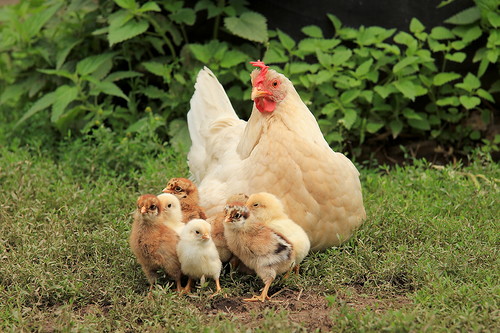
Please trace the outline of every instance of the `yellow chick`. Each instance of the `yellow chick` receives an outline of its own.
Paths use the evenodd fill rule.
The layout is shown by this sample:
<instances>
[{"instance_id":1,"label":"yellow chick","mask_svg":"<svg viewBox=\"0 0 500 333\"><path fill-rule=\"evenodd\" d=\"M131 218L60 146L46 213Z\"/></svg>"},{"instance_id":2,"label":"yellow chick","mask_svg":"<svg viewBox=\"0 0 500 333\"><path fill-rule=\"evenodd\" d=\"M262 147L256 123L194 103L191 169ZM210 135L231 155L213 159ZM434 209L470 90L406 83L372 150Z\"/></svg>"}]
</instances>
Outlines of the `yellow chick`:
<instances>
[{"instance_id":1,"label":"yellow chick","mask_svg":"<svg viewBox=\"0 0 500 333\"><path fill-rule=\"evenodd\" d=\"M298 273L299 265L309 252L311 244L307 234L301 227L286 215L283 205L279 199L272 194L264 192L253 194L248 198L246 205L250 212L251 218L266 225L275 231L281 234L292 243L295 251L294 266L295 273Z\"/></svg>"},{"instance_id":2,"label":"yellow chick","mask_svg":"<svg viewBox=\"0 0 500 333\"><path fill-rule=\"evenodd\" d=\"M207 222L211 223L212 229L211 235L219 253L220 260L224 263L230 261L233 257L233 253L229 250L224 234L224 222L225 214L224 209L217 214L207 219ZM248 196L244 194L237 194L230 197L227 201L227 203L236 202L240 202L245 203L248 198Z\"/></svg>"},{"instance_id":3,"label":"yellow chick","mask_svg":"<svg viewBox=\"0 0 500 333\"><path fill-rule=\"evenodd\" d=\"M258 222L253 222L249 220L250 213L247 207L240 203L233 203L225 206L226 216L224 223L225 235L229 249L248 267L254 270L258 276L262 279L265 285L260 296L254 296L243 301L264 301L269 299L268 292L271 284L277 275L289 271L294 261L295 256L293 245L281 234L273 230L262 223Z\"/></svg>"},{"instance_id":4,"label":"yellow chick","mask_svg":"<svg viewBox=\"0 0 500 333\"><path fill-rule=\"evenodd\" d=\"M181 202L181 208L183 217L182 221L186 223L193 219L206 219L207 217L203 208L199 204L199 199L198 190L196 186L193 182L188 179L184 178L171 178L168 182L166 187L161 192L174 194Z\"/></svg>"},{"instance_id":5,"label":"yellow chick","mask_svg":"<svg viewBox=\"0 0 500 333\"><path fill-rule=\"evenodd\" d=\"M163 221L168 227L172 229L180 235L185 225L182 221L182 216L181 205L179 199L175 195L168 193L163 193L157 196L161 203L162 209L161 213L161 217Z\"/></svg>"},{"instance_id":6,"label":"yellow chick","mask_svg":"<svg viewBox=\"0 0 500 333\"><path fill-rule=\"evenodd\" d=\"M181 269L184 274L188 276L188 282L183 292L189 293L191 289L192 280L207 277L211 277L215 280L216 286L216 291L214 295L221 290L219 279L222 266L216 247L212 240L210 235L211 231L211 227L209 223L201 219L193 219L187 223L181 234L179 242L177 246L177 252L179 260L181 264Z\"/></svg>"},{"instance_id":7,"label":"yellow chick","mask_svg":"<svg viewBox=\"0 0 500 333\"><path fill-rule=\"evenodd\" d=\"M181 265L178 259L176 249L179 237L176 232L171 229L164 224L161 217L162 204L155 195L147 194L139 197L137 203L137 209L134 215L134 220L129 240L129 243L132 250L143 270L150 284L150 292L156 282L158 276L157 269L163 269L176 283L177 291L181 291Z\"/></svg>"}]
</instances>

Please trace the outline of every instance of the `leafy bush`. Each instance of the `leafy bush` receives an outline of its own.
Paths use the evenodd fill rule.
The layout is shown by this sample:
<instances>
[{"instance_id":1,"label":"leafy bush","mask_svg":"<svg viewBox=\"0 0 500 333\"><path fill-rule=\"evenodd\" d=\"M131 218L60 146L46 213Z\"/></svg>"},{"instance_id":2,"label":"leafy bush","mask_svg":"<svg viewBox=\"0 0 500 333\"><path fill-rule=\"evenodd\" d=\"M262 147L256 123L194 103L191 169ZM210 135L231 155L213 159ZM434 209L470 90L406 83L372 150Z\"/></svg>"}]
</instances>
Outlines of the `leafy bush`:
<instances>
[{"instance_id":1,"label":"leafy bush","mask_svg":"<svg viewBox=\"0 0 500 333\"><path fill-rule=\"evenodd\" d=\"M192 8L183 1L104 0L97 3L91 0L26 1L0 9L0 106L5 121L17 125L13 133L25 133L36 119L38 127L57 129L59 137L78 136L104 126L120 136L132 137L151 129L151 114L155 120L154 133L164 141L175 137L179 143L187 138L184 120L198 70L204 65L210 66L226 89L235 107L244 117L250 113L249 61L261 58L268 63L279 64L281 71L291 79L306 103L315 114L329 143L337 149L349 141L358 147L368 140L382 144L394 139L434 139L440 143L462 147L486 140L498 144L500 137L486 137L487 125L492 122L495 101L494 94L500 91L499 69L500 37L500 10L493 0L478 0L476 5L446 20L451 28L441 26L427 29L416 18L411 21L409 32L373 27L348 28L333 15L327 14L335 29L334 37L326 37L318 26L308 26L301 29L307 37L297 42L282 31L268 31L264 16L247 9L245 0L232 2L201 0Z\"/></svg>"}]
</instances>

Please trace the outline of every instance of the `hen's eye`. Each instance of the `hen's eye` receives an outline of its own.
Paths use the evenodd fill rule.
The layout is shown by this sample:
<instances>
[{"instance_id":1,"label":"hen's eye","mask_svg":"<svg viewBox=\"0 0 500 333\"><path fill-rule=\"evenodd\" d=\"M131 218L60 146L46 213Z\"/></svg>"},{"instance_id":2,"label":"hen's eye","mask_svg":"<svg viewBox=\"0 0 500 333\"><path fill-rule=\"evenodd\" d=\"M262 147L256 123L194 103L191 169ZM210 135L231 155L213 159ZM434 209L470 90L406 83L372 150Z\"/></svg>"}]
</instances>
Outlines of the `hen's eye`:
<instances>
[{"instance_id":1,"label":"hen's eye","mask_svg":"<svg viewBox=\"0 0 500 333\"><path fill-rule=\"evenodd\" d=\"M176 186L175 189L175 191L180 192L182 191L182 188L178 186Z\"/></svg>"},{"instance_id":2,"label":"hen's eye","mask_svg":"<svg viewBox=\"0 0 500 333\"><path fill-rule=\"evenodd\" d=\"M272 86L276 88L277 86L278 88L279 82L276 80L275 80L272 82Z\"/></svg>"}]
</instances>

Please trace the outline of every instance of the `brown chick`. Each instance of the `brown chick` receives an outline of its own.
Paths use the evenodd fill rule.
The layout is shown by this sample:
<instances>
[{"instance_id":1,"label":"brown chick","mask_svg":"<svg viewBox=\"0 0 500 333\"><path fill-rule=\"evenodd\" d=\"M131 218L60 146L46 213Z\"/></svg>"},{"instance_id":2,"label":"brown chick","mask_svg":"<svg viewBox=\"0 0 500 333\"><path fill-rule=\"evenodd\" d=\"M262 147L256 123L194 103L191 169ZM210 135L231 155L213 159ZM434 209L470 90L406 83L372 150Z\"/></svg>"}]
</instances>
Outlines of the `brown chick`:
<instances>
[{"instance_id":1,"label":"brown chick","mask_svg":"<svg viewBox=\"0 0 500 333\"><path fill-rule=\"evenodd\" d=\"M214 216L213 216L206 220L212 225L212 229L211 235L214 242L219 253L220 260L224 263L229 261L233 258L233 254L228 248L226 239L224 235L224 225L225 211L223 210ZM227 204L234 202L240 202L245 203L249 197L246 195L241 193L233 195L227 200Z\"/></svg>"},{"instance_id":2,"label":"brown chick","mask_svg":"<svg viewBox=\"0 0 500 333\"><path fill-rule=\"evenodd\" d=\"M130 236L129 243L132 250L143 270L150 284L150 292L156 282L158 276L157 269L163 269L176 283L176 287L177 291L181 292L181 266L177 256L176 248L179 240L178 234L164 223L161 216L162 204L156 195L146 194L139 197L137 201L137 209L134 215L134 220Z\"/></svg>"},{"instance_id":3,"label":"brown chick","mask_svg":"<svg viewBox=\"0 0 500 333\"><path fill-rule=\"evenodd\" d=\"M260 296L254 296L243 301L264 301L269 298L268 293L271 284L277 275L289 271L292 265L295 256L293 246L285 237L259 222L252 222L248 219L250 215L248 208L243 203L233 203L225 206L226 216L224 222L225 234L229 249L247 266L255 271L258 276L262 279L265 285L263 290Z\"/></svg>"},{"instance_id":4,"label":"brown chick","mask_svg":"<svg viewBox=\"0 0 500 333\"><path fill-rule=\"evenodd\" d=\"M172 193L180 200L183 217L183 222L186 223L193 219L207 219L204 209L199 205L199 197L198 190L196 186L193 182L188 179L184 178L173 178L168 181L166 186L162 192L167 193Z\"/></svg>"}]
</instances>

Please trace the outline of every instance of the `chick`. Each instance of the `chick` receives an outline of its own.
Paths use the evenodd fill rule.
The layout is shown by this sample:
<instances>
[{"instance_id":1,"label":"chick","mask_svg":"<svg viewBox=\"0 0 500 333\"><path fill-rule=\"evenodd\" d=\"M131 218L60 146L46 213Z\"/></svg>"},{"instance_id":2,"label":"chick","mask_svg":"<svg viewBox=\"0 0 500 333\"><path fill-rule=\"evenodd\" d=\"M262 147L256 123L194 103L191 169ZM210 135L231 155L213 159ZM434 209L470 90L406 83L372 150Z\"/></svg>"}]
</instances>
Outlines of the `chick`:
<instances>
[{"instance_id":1,"label":"chick","mask_svg":"<svg viewBox=\"0 0 500 333\"><path fill-rule=\"evenodd\" d=\"M134 215L134 220L129 240L129 243L132 250L143 270L150 284L150 292L156 282L158 276L157 269L163 269L176 283L177 292L181 290L181 265L178 259L176 249L179 238L176 232L165 225L162 221L161 215L162 205L159 199L155 195L147 194L139 197L137 201L137 209Z\"/></svg>"},{"instance_id":2,"label":"chick","mask_svg":"<svg viewBox=\"0 0 500 333\"><path fill-rule=\"evenodd\" d=\"M180 200L183 217L182 221L186 223L193 219L206 219L207 217L203 208L199 204L199 197L198 190L196 186L193 182L188 179L184 178L173 178L168 181L167 186L163 190L164 193L172 193Z\"/></svg>"},{"instance_id":3,"label":"chick","mask_svg":"<svg viewBox=\"0 0 500 333\"><path fill-rule=\"evenodd\" d=\"M181 269L184 274L188 276L188 281L184 291L188 294L191 289L192 279L204 279L205 276L211 277L215 280L216 286L216 290L215 294L221 290L219 279L222 265L217 249L210 236L211 230L210 224L204 220L200 219L193 219L187 223L181 234L179 243L177 245L177 251L179 260L181 264Z\"/></svg>"},{"instance_id":4,"label":"chick","mask_svg":"<svg viewBox=\"0 0 500 333\"><path fill-rule=\"evenodd\" d=\"M181 204L179 200L175 195L168 193L163 193L157 196L160 201L162 207L161 216L162 220L168 227L172 229L180 235L185 225L182 221L182 217Z\"/></svg>"},{"instance_id":5,"label":"chick","mask_svg":"<svg viewBox=\"0 0 500 333\"><path fill-rule=\"evenodd\" d=\"M309 252L311 246L309 238L305 231L296 223L286 215L283 205L279 199L272 194L264 192L253 194L247 200L246 205L250 212L252 218L266 225L275 231L281 234L289 240L293 246L295 251L294 266L294 271L298 274L299 265Z\"/></svg>"},{"instance_id":6,"label":"chick","mask_svg":"<svg viewBox=\"0 0 500 333\"><path fill-rule=\"evenodd\" d=\"M212 225L212 230L211 235L219 253L220 260L224 263L230 261L233 257L232 253L227 246L227 242L224 235L224 223L225 213L223 209L222 211L206 220ZM235 202L240 202L245 203L248 198L248 196L244 194L235 194L228 199L226 203Z\"/></svg>"},{"instance_id":7,"label":"chick","mask_svg":"<svg viewBox=\"0 0 500 333\"><path fill-rule=\"evenodd\" d=\"M284 236L261 223L249 219L250 214L248 208L244 205L240 203L233 203L225 206L226 216L224 222L225 234L229 249L247 266L255 271L258 276L262 279L265 285L260 296L254 296L243 301L264 301L269 298L268 295L269 287L277 275L289 271L295 257L293 246Z\"/></svg>"}]
</instances>

